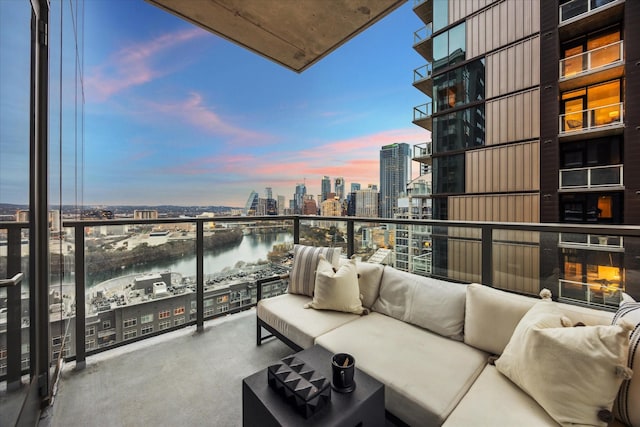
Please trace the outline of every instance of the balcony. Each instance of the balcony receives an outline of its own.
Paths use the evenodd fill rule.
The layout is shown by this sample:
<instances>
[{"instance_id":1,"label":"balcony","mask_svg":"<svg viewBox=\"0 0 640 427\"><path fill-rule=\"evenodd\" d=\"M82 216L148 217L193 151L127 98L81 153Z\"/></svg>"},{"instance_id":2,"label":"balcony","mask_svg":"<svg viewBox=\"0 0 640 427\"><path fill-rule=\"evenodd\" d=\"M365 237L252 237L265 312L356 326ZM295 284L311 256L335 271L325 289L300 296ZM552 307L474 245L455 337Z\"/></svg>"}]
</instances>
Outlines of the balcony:
<instances>
[{"instance_id":1,"label":"balcony","mask_svg":"<svg viewBox=\"0 0 640 427\"><path fill-rule=\"evenodd\" d=\"M561 91L565 91L587 86L600 82L614 79L622 77L624 73L624 44L623 40L585 52L565 58L560 61L560 69L559 86Z\"/></svg>"},{"instance_id":2,"label":"balcony","mask_svg":"<svg viewBox=\"0 0 640 427\"><path fill-rule=\"evenodd\" d=\"M579 138L588 133L591 138L621 133L624 126L624 104L621 102L603 106L562 114L559 118L559 137L565 140L571 140Z\"/></svg>"},{"instance_id":3,"label":"balcony","mask_svg":"<svg viewBox=\"0 0 640 427\"><path fill-rule=\"evenodd\" d=\"M621 20L623 13L625 0L573 0L560 5L559 12L559 26L558 28L561 40L565 41L581 34L587 34L595 28L601 28Z\"/></svg>"},{"instance_id":4,"label":"balcony","mask_svg":"<svg viewBox=\"0 0 640 427\"><path fill-rule=\"evenodd\" d=\"M254 342L255 325L252 307L260 296L277 295L278 291L270 286L281 281L281 277L261 278L252 263L239 265L227 272L245 281L226 284L207 266L209 257L205 227L211 220L204 218L177 219L65 221L62 235L65 259L62 264L71 284L65 287L65 295L51 296L62 300L59 310L48 314L53 333L53 353L49 357L52 368L64 360L68 367L62 370L58 396L51 412L54 425L87 424L98 419L105 423L157 423L190 422L187 417L208 414L213 424L233 424L238 421L241 407L239 380L292 352L278 341L258 348ZM279 217L217 217L215 232L235 227L248 232L271 227L291 236L291 242L320 246L341 246L346 257L352 255L374 262L375 251L394 230L405 233L406 244L396 247L389 241L389 251L419 252L412 258L411 272L457 281L477 281L503 289L535 296L550 279L559 285L553 292L565 301L612 309L616 296L603 295L597 281L612 280L608 275L578 282L563 275L559 251L568 248L622 254L632 259L640 254L640 226L611 226L556 224L520 224L372 218L283 216ZM187 255L194 258L192 269L180 280L171 273L172 288L169 295L151 293L138 301L134 289L125 287L128 293L124 305L107 284L115 284L124 274L119 270L102 270L100 287L90 281L89 268L95 268L95 259L104 260L109 253L134 253L133 243L125 245L118 231L130 226L129 241L185 242L191 248ZM13 335L9 336L5 373L0 375L0 381L19 378L29 370L29 350L20 345L29 341L31 321L24 322L20 311L11 310L2 322ZM0 226L0 256L7 257L9 273L27 264L28 253L20 251L28 224L2 222ZM616 285L638 298L640 291L633 277L640 273L633 268L623 269L626 281ZM155 304L170 304L150 311L158 314L150 333L144 334L143 310ZM167 400L166 384L172 384L173 395ZM160 228L175 230L167 235L153 231ZM30 284L22 290L28 304ZM138 312L135 323L127 310ZM126 335L124 326L139 333ZM239 387L221 388L220 384L235 384ZM140 379L144 379L144 394L140 393ZM322 226L326 221L334 225L331 230ZM443 252L457 257L442 258ZM190 407L188 415L179 409ZM60 288L54 280L52 290ZM184 253L175 258L184 261ZM160 324L170 320L165 329ZM201 398L215 394L215 399ZM170 358L157 356L170 353Z\"/></svg>"},{"instance_id":5,"label":"balcony","mask_svg":"<svg viewBox=\"0 0 640 427\"><path fill-rule=\"evenodd\" d=\"M433 0L413 0L413 10L416 15L425 23L432 22L433 18Z\"/></svg>"},{"instance_id":6,"label":"balcony","mask_svg":"<svg viewBox=\"0 0 640 427\"><path fill-rule=\"evenodd\" d=\"M424 58L429 62L433 62L433 49L432 28L432 22L429 22L427 25L418 30L414 32L414 41L413 48Z\"/></svg>"},{"instance_id":7,"label":"balcony","mask_svg":"<svg viewBox=\"0 0 640 427\"><path fill-rule=\"evenodd\" d=\"M413 155L412 159L417 162L430 165L432 164L432 140L424 143L413 145Z\"/></svg>"},{"instance_id":8,"label":"balcony","mask_svg":"<svg viewBox=\"0 0 640 427\"><path fill-rule=\"evenodd\" d=\"M413 83L414 87L421 91L432 99L433 93L432 64L431 63L427 63L427 64L414 70Z\"/></svg>"},{"instance_id":9,"label":"balcony","mask_svg":"<svg viewBox=\"0 0 640 427\"><path fill-rule=\"evenodd\" d=\"M430 102L413 108L413 123L427 130L432 131L433 126L432 124L433 104L434 103Z\"/></svg>"},{"instance_id":10,"label":"balcony","mask_svg":"<svg viewBox=\"0 0 640 427\"><path fill-rule=\"evenodd\" d=\"M624 189L623 178L623 164L617 165L566 169L560 169L559 182L559 190L575 190L618 189Z\"/></svg>"}]
</instances>

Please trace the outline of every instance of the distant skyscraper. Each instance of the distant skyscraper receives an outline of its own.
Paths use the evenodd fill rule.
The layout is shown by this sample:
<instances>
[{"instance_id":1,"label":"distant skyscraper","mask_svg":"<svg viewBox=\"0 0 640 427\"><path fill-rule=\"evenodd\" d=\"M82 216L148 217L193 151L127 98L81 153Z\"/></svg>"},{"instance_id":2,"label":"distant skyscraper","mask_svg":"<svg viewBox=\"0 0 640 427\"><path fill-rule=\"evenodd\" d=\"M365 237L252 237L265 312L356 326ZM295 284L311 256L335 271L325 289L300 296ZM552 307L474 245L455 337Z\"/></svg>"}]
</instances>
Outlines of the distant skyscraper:
<instances>
[{"instance_id":1,"label":"distant skyscraper","mask_svg":"<svg viewBox=\"0 0 640 427\"><path fill-rule=\"evenodd\" d=\"M367 188L356 192L355 207L355 215L361 217L365 217L374 218L378 216L378 192L371 188Z\"/></svg>"},{"instance_id":2,"label":"distant skyscraper","mask_svg":"<svg viewBox=\"0 0 640 427\"><path fill-rule=\"evenodd\" d=\"M411 175L411 152L409 144L403 143L397 143L383 146L380 152L380 217L385 218L393 218L394 208L397 207L397 200L400 195L405 193L407 183L409 182Z\"/></svg>"},{"instance_id":3,"label":"distant skyscraper","mask_svg":"<svg viewBox=\"0 0 640 427\"><path fill-rule=\"evenodd\" d=\"M329 176L323 176L321 183L321 197L320 202L321 202L327 199L328 195L331 191L331 181Z\"/></svg>"},{"instance_id":4,"label":"distant skyscraper","mask_svg":"<svg viewBox=\"0 0 640 427\"><path fill-rule=\"evenodd\" d=\"M351 191L349 192L353 193L361 189L361 184L359 183L351 183Z\"/></svg>"},{"instance_id":5,"label":"distant skyscraper","mask_svg":"<svg viewBox=\"0 0 640 427\"><path fill-rule=\"evenodd\" d=\"M285 214L284 209L285 211L285 197L281 195L278 195L277 198L277 203L278 215L283 215Z\"/></svg>"},{"instance_id":6,"label":"distant skyscraper","mask_svg":"<svg viewBox=\"0 0 640 427\"><path fill-rule=\"evenodd\" d=\"M312 195L305 195L304 198L303 203L302 214L305 215L317 215L318 208L317 207L316 201L314 199Z\"/></svg>"},{"instance_id":7,"label":"distant skyscraper","mask_svg":"<svg viewBox=\"0 0 640 427\"><path fill-rule=\"evenodd\" d=\"M258 209L259 200L258 193L252 190L245 206L244 213L245 216L255 215Z\"/></svg>"},{"instance_id":8,"label":"distant skyscraper","mask_svg":"<svg viewBox=\"0 0 640 427\"><path fill-rule=\"evenodd\" d=\"M297 183L296 188L294 196L294 205L295 213L298 214L302 213L303 209L303 206L304 198L306 194L306 185L303 183Z\"/></svg>"},{"instance_id":9,"label":"distant skyscraper","mask_svg":"<svg viewBox=\"0 0 640 427\"><path fill-rule=\"evenodd\" d=\"M344 178L342 177L337 177L335 180L335 185L334 187L335 191L334 191L336 196L340 201L344 200L345 194L345 185Z\"/></svg>"},{"instance_id":10,"label":"distant skyscraper","mask_svg":"<svg viewBox=\"0 0 640 427\"><path fill-rule=\"evenodd\" d=\"M265 190L266 195L266 199L273 199L272 187L266 187Z\"/></svg>"}]
</instances>

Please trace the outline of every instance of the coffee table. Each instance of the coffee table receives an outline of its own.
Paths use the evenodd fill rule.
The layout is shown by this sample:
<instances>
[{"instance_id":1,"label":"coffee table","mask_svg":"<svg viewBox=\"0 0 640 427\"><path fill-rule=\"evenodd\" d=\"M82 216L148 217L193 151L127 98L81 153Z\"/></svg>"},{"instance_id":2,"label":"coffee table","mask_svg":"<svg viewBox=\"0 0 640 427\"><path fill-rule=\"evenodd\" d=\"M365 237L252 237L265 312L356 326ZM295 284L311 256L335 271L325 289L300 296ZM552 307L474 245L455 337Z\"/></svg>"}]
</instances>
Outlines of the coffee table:
<instances>
[{"instance_id":1,"label":"coffee table","mask_svg":"<svg viewBox=\"0 0 640 427\"><path fill-rule=\"evenodd\" d=\"M338 426L385 426L384 391L384 385L370 376L358 369L356 359L356 368L355 375L356 389L350 393L339 393L332 389L330 403L308 419L299 414L286 400L268 385L266 368L244 379L242 385L243 415L243 426ZM294 355L311 366L331 382L331 361L332 353L317 345Z\"/></svg>"}]
</instances>

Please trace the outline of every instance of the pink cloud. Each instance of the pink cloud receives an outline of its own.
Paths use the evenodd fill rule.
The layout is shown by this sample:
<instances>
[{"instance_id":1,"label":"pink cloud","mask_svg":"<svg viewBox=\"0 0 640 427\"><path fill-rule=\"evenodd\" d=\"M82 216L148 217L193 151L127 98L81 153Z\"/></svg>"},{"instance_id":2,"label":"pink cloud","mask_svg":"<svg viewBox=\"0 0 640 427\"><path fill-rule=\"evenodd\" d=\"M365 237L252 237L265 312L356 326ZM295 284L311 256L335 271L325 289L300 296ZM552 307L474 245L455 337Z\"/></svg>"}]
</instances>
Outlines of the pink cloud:
<instances>
[{"instance_id":1,"label":"pink cloud","mask_svg":"<svg viewBox=\"0 0 640 427\"><path fill-rule=\"evenodd\" d=\"M199 28L189 28L160 36L154 39L122 48L111 56L106 62L92 69L85 79L85 85L88 97L98 102L102 102L114 95L130 87L147 83L169 72L167 69L155 69L152 64L156 56L191 40L208 34Z\"/></svg>"},{"instance_id":2,"label":"pink cloud","mask_svg":"<svg viewBox=\"0 0 640 427\"><path fill-rule=\"evenodd\" d=\"M159 114L163 116L169 116L173 118L177 118L183 122L210 134L221 135L231 137L234 143L242 143L243 146L258 146L273 140L273 136L246 129L239 127L224 119L212 109L206 105L201 94L197 92L191 92L188 98L182 101L174 102L145 102L147 108L147 112L151 113L155 118ZM167 117L161 117L163 121Z\"/></svg>"}]
</instances>

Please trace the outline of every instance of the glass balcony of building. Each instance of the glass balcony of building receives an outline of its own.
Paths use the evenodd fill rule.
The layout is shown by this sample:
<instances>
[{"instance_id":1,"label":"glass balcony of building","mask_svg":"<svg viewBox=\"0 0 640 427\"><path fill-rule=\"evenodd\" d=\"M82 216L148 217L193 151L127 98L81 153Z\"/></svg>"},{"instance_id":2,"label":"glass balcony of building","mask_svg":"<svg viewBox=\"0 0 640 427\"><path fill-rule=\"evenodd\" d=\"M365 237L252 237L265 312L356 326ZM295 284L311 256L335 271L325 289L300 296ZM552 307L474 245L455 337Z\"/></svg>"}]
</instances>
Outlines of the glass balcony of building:
<instances>
[{"instance_id":1,"label":"glass balcony of building","mask_svg":"<svg viewBox=\"0 0 640 427\"><path fill-rule=\"evenodd\" d=\"M599 9L611 4L620 2L620 0L571 0L560 5L559 23L562 24L575 19L582 19L593 13L596 13L600 11Z\"/></svg>"},{"instance_id":2,"label":"glass balcony of building","mask_svg":"<svg viewBox=\"0 0 640 427\"><path fill-rule=\"evenodd\" d=\"M572 189L588 189L617 188L621 189L624 188L623 177L623 164L615 165L579 168L565 169L560 170L559 181L559 187L561 190Z\"/></svg>"},{"instance_id":3,"label":"glass balcony of building","mask_svg":"<svg viewBox=\"0 0 640 427\"><path fill-rule=\"evenodd\" d=\"M624 42L620 40L601 47L596 48L569 56L560 60L560 77L559 84L562 91L574 89L579 87L586 86L602 81L610 80L621 77L624 72Z\"/></svg>"},{"instance_id":4,"label":"glass balcony of building","mask_svg":"<svg viewBox=\"0 0 640 427\"><path fill-rule=\"evenodd\" d=\"M603 130L607 128L622 128L624 125L624 104L621 102L617 103L581 110L568 112L559 116L560 138L571 134Z\"/></svg>"},{"instance_id":5,"label":"glass balcony of building","mask_svg":"<svg viewBox=\"0 0 640 427\"><path fill-rule=\"evenodd\" d=\"M432 23L430 22L425 25L425 26L414 32L414 39L413 48L424 58L431 63L433 60L433 54Z\"/></svg>"},{"instance_id":6,"label":"glass balcony of building","mask_svg":"<svg viewBox=\"0 0 640 427\"><path fill-rule=\"evenodd\" d=\"M432 164L432 144L431 140L426 142L413 145L413 160L423 164Z\"/></svg>"},{"instance_id":7,"label":"glass balcony of building","mask_svg":"<svg viewBox=\"0 0 640 427\"><path fill-rule=\"evenodd\" d=\"M433 126L432 124L433 104L434 103L430 102L413 108L413 123L426 129L432 131Z\"/></svg>"},{"instance_id":8,"label":"glass balcony of building","mask_svg":"<svg viewBox=\"0 0 640 427\"><path fill-rule=\"evenodd\" d=\"M428 96L432 98L433 90L432 67L432 63L427 63L427 64L418 68L414 70L413 80L413 84L417 89L421 91Z\"/></svg>"},{"instance_id":9,"label":"glass balcony of building","mask_svg":"<svg viewBox=\"0 0 640 427\"><path fill-rule=\"evenodd\" d=\"M433 16L433 6L434 0L413 0L413 10L416 15L425 23L432 22Z\"/></svg>"}]
</instances>

